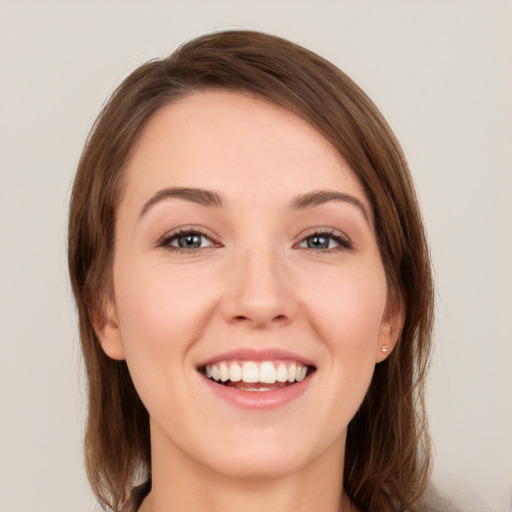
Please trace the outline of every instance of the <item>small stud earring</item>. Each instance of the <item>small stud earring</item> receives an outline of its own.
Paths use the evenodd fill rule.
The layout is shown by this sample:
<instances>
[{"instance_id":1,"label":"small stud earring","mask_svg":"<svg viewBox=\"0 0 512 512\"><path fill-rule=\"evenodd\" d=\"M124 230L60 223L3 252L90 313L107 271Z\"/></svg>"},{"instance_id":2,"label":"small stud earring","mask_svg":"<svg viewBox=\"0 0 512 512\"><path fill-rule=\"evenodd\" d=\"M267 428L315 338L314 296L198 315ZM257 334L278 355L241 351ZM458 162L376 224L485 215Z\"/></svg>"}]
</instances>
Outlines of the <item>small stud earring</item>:
<instances>
[{"instance_id":1,"label":"small stud earring","mask_svg":"<svg viewBox=\"0 0 512 512\"><path fill-rule=\"evenodd\" d=\"M383 345L381 348L382 352L384 353L388 353L389 351L389 346L387 345Z\"/></svg>"}]
</instances>

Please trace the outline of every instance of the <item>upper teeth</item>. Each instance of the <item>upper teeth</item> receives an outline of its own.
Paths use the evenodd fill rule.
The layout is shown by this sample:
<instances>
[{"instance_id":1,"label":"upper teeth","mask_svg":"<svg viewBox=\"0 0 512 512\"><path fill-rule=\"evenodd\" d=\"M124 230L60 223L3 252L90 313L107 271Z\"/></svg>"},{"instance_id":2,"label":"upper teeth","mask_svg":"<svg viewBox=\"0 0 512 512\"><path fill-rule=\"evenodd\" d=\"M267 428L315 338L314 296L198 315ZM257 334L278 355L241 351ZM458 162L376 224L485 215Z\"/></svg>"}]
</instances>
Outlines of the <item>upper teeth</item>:
<instances>
[{"instance_id":1,"label":"upper teeth","mask_svg":"<svg viewBox=\"0 0 512 512\"><path fill-rule=\"evenodd\" d=\"M282 362L277 364L267 361L259 363L251 361L247 361L241 364L236 362L222 361L214 364L210 364L205 367L206 376L215 380L225 382L229 380L233 382L237 382L242 381L246 383L267 383L271 384L276 382L300 382L305 378L307 370L306 366L293 362L288 365Z\"/></svg>"}]
</instances>

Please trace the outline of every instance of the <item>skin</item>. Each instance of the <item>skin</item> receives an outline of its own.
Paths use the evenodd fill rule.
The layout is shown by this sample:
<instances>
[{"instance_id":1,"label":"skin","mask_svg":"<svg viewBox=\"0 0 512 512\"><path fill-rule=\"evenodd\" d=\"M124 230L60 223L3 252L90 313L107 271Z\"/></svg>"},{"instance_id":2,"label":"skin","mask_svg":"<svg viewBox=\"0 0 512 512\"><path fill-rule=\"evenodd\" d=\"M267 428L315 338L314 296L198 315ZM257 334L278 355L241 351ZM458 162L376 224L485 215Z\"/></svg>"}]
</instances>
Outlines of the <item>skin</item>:
<instances>
[{"instance_id":1,"label":"skin","mask_svg":"<svg viewBox=\"0 0 512 512\"><path fill-rule=\"evenodd\" d=\"M113 359L126 359L135 385L150 415L153 490L142 506L142 512L195 511L334 511L351 509L341 492L347 426L359 407L368 388L376 364L390 354L382 352L382 345L392 348L401 327L401 310L390 307L385 275L371 219L371 207L354 173L324 137L301 119L278 106L246 94L221 91L195 93L159 110L147 124L129 159L126 184L118 211L113 277L114 300L106 305L105 321L95 326L104 350ZM234 348L287 349L313 362L316 369L304 394L276 409L244 410L214 396L197 367L201 362ZM199 188L217 192L224 206L206 206L179 196L150 201L159 191L171 187ZM342 192L356 201L334 200L301 209L290 206L297 196L320 190ZM171 237L178 228L204 233L198 249L178 249L178 239ZM314 233L325 233L321 248L310 247ZM350 247L336 241L339 235Z\"/></svg>"}]
</instances>

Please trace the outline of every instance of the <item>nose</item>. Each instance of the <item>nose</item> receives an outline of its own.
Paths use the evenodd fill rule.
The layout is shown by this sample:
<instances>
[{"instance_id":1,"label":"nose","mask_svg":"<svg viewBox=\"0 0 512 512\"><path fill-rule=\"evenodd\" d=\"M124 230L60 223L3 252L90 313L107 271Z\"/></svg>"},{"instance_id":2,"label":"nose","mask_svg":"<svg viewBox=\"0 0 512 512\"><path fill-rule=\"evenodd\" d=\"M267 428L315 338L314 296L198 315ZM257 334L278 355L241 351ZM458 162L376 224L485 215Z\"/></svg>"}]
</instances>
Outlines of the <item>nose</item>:
<instances>
[{"instance_id":1,"label":"nose","mask_svg":"<svg viewBox=\"0 0 512 512\"><path fill-rule=\"evenodd\" d=\"M297 309L297 300L294 289L292 276L282 256L271 250L256 250L241 254L233 260L227 273L226 288L222 303L222 312L225 319L231 323L244 324L251 328L256 329L286 324L293 320Z\"/></svg>"}]
</instances>

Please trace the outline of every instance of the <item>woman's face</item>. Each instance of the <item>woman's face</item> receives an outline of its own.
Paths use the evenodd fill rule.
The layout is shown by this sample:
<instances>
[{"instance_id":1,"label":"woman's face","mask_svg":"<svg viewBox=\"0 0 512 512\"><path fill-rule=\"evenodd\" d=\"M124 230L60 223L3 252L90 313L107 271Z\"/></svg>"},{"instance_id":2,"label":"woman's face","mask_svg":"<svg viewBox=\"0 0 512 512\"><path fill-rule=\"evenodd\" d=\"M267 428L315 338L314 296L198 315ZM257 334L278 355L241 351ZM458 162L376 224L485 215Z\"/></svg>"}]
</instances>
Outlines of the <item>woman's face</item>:
<instances>
[{"instance_id":1,"label":"woman's face","mask_svg":"<svg viewBox=\"0 0 512 512\"><path fill-rule=\"evenodd\" d=\"M376 363L383 359L382 344L391 346L398 331L398 315L387 307L386 279L374 233L370 203L353 172L325 138L300 118L276 105L241 93L212 91L193 94L158 111L145 128L129 160L126 184L118 211L113 276L115 301L107 306L107 322L97 328L105 352L115 359L126 359L134 384L150 415L154 462L161 453L226 475L272 477L296 472L322 460L342 460L347 426L363 400Z\"/></svg>"}]
</instances>

